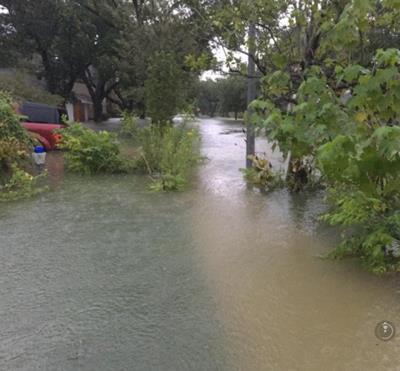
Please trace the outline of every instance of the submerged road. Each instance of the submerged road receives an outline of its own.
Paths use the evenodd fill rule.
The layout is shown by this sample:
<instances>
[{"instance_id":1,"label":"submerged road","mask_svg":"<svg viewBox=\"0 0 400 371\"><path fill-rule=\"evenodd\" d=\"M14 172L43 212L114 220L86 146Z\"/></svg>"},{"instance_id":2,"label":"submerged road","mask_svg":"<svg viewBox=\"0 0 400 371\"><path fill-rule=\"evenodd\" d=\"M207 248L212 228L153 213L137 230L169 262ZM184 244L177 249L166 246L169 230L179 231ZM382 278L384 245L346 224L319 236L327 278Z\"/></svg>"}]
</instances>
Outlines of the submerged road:
<instances>
[{"instance_id":1,"label":"submerged road","mask_svg":"<svg viewBox=\"0 0 400 371\"><path fill-rule=\"evenodd\" d=\"M400 336L384 344L374 336L375 325L381 320L390 320L400 328L400 304L397 277L379 278L366 273L354 261L334 262L317 258L335 244L335 234L318 225L315 220L323 208L321 195L291 195L284 190L265 195L246 186L239 169L244 165L245 142L240 124L215 118L200 121L203 154L208 158L195 174L191 189L181 193L152 193L147 191L146 178L135 176L107 176L85 177L66 175L58 188L35 199L0 206L0 370L171 371L345 370L399 370ZM257 143L258 152L266 152L276 168L280 163L279 154L272 154L268 142L261 140Z\"/></svg>"}]
</instances>

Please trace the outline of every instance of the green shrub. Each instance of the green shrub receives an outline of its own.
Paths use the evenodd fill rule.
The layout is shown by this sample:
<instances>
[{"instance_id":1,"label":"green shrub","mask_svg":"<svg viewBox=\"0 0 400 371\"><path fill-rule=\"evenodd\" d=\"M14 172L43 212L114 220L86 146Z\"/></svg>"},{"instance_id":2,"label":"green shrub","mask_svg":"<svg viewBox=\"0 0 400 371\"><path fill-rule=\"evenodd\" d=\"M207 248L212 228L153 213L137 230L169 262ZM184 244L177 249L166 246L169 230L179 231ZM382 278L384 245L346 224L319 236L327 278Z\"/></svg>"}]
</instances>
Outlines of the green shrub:
<instances>
[{"instance_id":1,"label":"green shrub","mask_svg":"<svg viewBox=\"0 0 400 371\"><path fill-rule=\"evenodd\" d=\"M130 113L128 112L124 112L123 115L122 124L120 132L120 135L126 138L133 139L137 138L140 128L138 122L138 118Z\"/></svg>"},{"instance_id":2,"label":"green shrub","mask_svg":"<svg viewBox=\"0 0 400 371\"><path fill-rule=\"evenodd\" d=\"M12 166L15 164L22 164L23 160L27 158L27 145L15 138L9 138L7 139L0 139L0 183L6 182L12 173Z\"/></svg>"},{"instance_id":3,"label":"green shrub","mask_svg":"<svg viewBox=\"0 0 400 371\"><path fill-rule=\"evenodd\" d=\"M400 127L377 127L368 132L350 136L340 135L330 142L322 146L318 152L318 164L328 183L330 191L328 199L332 207L330 211L321 218L332 225L342 226L343 232L343 240L340 246L330 255L336 258L341 258L347 256L359 256L366 267L376 273L381 273L400 269L400 143Z\"/></svg>"},{"instance_id":4,"label":"green shrub","mask_svg":"<svg viewBox=\"0 0 400 371\"><path fill-rule=\"evenodd\" d=\"M26 198L33 196L42 191L36 185L37 177L34 177L21 168L25 165L29 156L29 151L30 139L27 133L20 123L20 118L16 113L10 96L4 92L0 92L0 201L8 201Z\"/></svg>"},{"instance_id":5,"label":"green shrub","mask_svg":"<svg viewBox=\"0 0 400 371\"><path fill-rule=\"evenodd\" d=\"M153 179L153 183L150 185L150 189L157 192L168 191L173 191L182 190L185 186L187 182L187 181L184 176L180 175L163 174L159 178L155 179Z\"/></svg>"},{"instance_id":6,"label":"green shrub","mask_svg":"<svg viewBox=\"0 0 400 371\"><path fill-rule=\"evenodd\" d=\"M279 174L274 173L271 166L269 161L265 158L258 156L249 156L252 162L252 167L247 169L241 169L247 182L248 182L258 187L266 190L270 190L282 183L281 179Z\"/></svg>"},{"instance_id":7,"label":"green shrub","mask_svg":"<svg viewBox=\"0 0 400 371\"><path fill-rule=\"evenodd\" d=\"M181 190L187 183L189 174L192 167L199 162L199 135L197 131L193 129L181 128L152 126L152 127L142 129L139 136L141 160L141 167L149 173L154 182L151 189L158 190Z\"/></svg>"},{"instance_id":8,"label":"green shrub","mask_svg":"<svg viewBox=\"0 0 400 371\"><path fill-rule=\"evenodd\" d=\"M106 173L111 173L124 172L128 170L128 164L122 159L116 135L104 131L96 132L83 126L82 124L74 123L67 128L60 131L62 135L62 139L60 144L60 148L66 150L65 156L67 168L71 171L85 174Z\"/></svg>"},{"instance_id":9,"label":"green shrub","mask_svg":"<svg viewBox=\"0 0 400 371\"><path fill-rule=\"evenodd\" d=\"M39 188L37 185L38 180L45 175L33 176L31 175L14 164L12 166L11 177L8 182L4 185L0 187L0 202L9 201L13 201L32 197L46 190L48 187Z\"/></svg>"},{"instance_id":10,"label":"green shrub","mask_svg":"<svg viewBox=\"0 0 400 371\"><path fill-rule=\"evenodd\" d=\"M399 123L398 94L400 86L399 54L397 50L388 50L377 53L376 58L379 74L365 69L351 77L355 85L353 95L349 100L346 108L351 114L347 127L353 127L357 130L343 131L319 147L316 152L318 167L329 189L329 202L332 209L321 218L332 225L342 227L342 242L331 255L336 258L351 256L359 257L368 270L378 273L400 270L400 215L398 211L400 207L400 127L391 123ZM360 71L357 66L354 71Z\"/></svg>"},{"instance_id":11,"label":"green shrub","mask_svg":"<svg viewBox=\"0 0 400 371\"><path fill-rule=\"evenodd\" d=\"M21 117L17 114L13 103L11 98L9 94L3 91L0 91L0 140L6 140L14 138L25 144L29 143L29 137L26 131L20 123Z\"/></svg>"}]
</instances>

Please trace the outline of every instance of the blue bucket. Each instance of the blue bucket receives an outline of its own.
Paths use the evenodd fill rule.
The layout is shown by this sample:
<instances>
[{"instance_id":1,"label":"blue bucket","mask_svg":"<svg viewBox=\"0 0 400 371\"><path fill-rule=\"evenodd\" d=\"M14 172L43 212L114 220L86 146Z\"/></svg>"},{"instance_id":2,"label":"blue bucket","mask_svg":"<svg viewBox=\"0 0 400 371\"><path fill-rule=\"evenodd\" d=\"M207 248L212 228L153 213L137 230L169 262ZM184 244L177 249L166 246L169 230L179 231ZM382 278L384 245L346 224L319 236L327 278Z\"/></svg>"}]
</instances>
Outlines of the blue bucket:
<instances>
[{"instance_id":1,"label":"blue bucket","mask_svg":"<svg viewBox=\"0 0 400 371\"><path fill-rule=\"evenodd\" d=\"M43 153L45 152L45 148L42 146L35 146L34 151L34 153Z\"/></svg>"}]
</instances>

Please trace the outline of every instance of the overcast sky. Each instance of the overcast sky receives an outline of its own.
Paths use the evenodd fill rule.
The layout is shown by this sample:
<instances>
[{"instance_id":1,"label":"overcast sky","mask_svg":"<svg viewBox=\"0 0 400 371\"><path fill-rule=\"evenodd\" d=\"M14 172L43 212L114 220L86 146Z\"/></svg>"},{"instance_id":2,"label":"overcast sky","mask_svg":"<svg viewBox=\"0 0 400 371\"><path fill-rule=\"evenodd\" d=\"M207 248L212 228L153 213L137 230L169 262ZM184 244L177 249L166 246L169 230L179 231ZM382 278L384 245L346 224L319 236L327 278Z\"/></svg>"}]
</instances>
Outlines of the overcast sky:
<instances>
[{"instance_id":1,"label":"overcast sky","mask_svg":"<svg viewBox=\"0 0 400 371\"><path fill-rule=\"evenodd\" d=\"M213 49L213 53L218 62L222 62L222 70L226 72L228 72L228 68L226 66L226 54L221 46L216 45ZM210 79L214 80L218 78L225 77L226 75L220 72L209 70L210 71L205 71L201 76L202 81L203 80ZM247 63L247 56L242 53L234 53L235 57L240 59L243 63Z\"/></svg>"}]
</instances>

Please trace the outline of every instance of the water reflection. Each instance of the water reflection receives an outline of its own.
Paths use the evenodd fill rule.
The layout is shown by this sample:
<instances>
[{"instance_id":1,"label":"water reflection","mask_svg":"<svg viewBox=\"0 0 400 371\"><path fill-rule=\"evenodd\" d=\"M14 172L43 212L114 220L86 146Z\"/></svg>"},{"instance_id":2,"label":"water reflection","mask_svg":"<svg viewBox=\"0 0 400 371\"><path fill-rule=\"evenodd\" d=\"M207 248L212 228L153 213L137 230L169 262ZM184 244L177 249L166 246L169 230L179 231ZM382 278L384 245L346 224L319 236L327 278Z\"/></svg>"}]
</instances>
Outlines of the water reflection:
<instances>
[{"instance_id":1,"label":"water reflection","mask_svg":"<svg viewBox=\"0 0 400 371\"><path fill-rule=\"evenodd\" d=\"M46 159L46 168L48 175L48 181L51 188L55 189L59 188L62 184L65 176L65 169L64 156L63 152L59 151L52 151L47 154Z\"/></svg>"}]
</instances>

